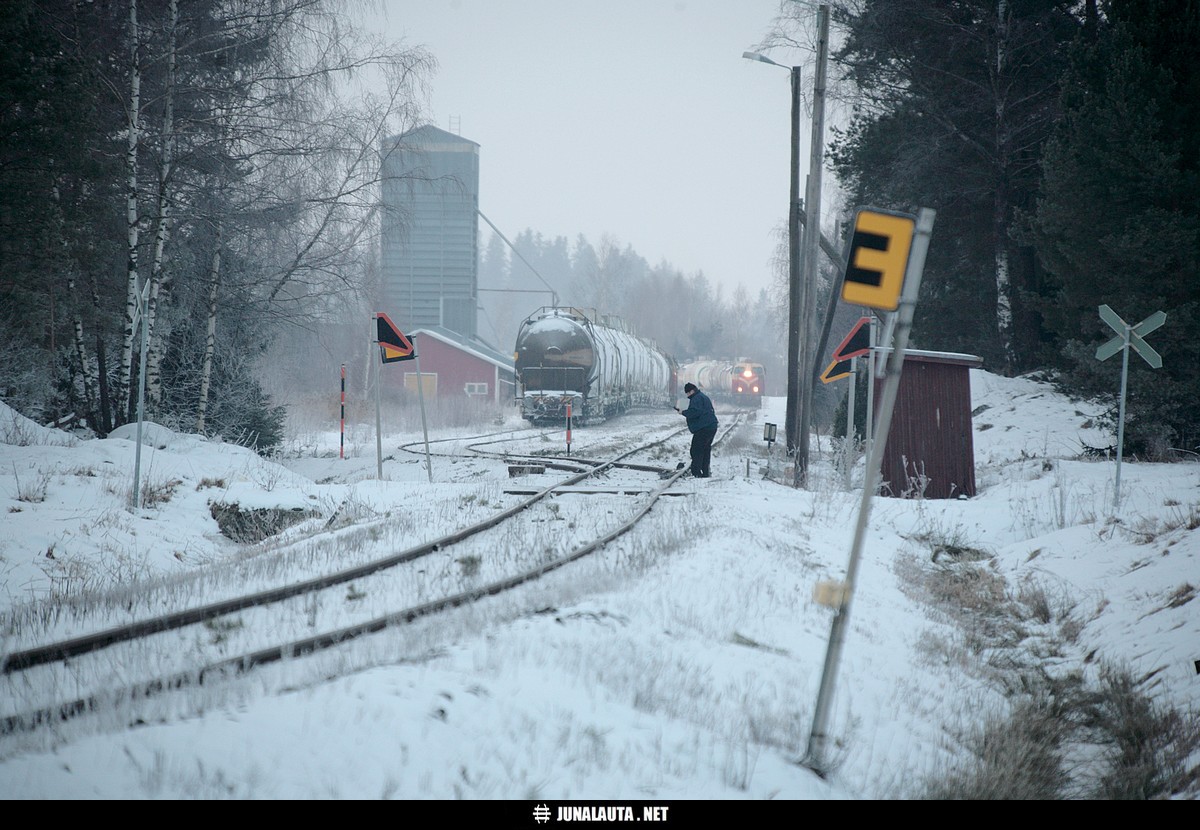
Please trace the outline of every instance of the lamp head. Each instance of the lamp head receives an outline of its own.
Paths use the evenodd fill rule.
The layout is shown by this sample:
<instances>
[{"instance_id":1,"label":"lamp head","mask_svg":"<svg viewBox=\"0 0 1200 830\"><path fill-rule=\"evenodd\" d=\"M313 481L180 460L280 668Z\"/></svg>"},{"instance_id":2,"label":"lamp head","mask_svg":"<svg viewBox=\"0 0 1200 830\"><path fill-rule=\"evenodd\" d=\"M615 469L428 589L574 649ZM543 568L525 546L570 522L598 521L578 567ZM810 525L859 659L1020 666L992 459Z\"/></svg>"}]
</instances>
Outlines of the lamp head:
<instances>
[{"instance_id":1,"label":"lamp head","mask_svg":"<svg viewBox=\"0 0 1200 830\"><path fill-rule=\"evenodd\" d=\"M781 65L760 53L749 51L745 51L742 56L743 58L762 62L774 65Z\"/></svg>"}]
</instances>

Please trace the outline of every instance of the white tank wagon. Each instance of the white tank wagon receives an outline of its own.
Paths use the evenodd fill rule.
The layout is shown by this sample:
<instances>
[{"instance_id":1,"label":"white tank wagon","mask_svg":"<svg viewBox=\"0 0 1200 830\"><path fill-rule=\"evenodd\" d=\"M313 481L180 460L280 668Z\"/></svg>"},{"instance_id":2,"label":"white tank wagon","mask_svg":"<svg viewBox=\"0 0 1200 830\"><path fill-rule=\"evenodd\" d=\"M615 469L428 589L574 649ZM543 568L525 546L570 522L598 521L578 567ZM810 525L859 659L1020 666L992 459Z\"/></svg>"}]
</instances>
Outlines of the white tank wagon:
<instances>
[{"instance_id":1,"label":"white tank wagon","mask_svg":"<svg viewBox=\"0 0 1200 830\"><path fill-rule=\"evenodd\" d=\"M764 369L761 363L744 358L735 362L702 358L682 365L678 369L678 382L681 386L689 382L694 384L716 401L732 404L736 406L756 408L761 406L762 396L766 394Z\"/></svg>"},{"instance_id":2,"label":"white tank wagon","mask_svg":"<svg viewBox=\"0 0 1200 830\"><path fill-rule=\"evenodd\" d=\"M730 383L731 370L729 361L721 361L702 359L679 366L678 379L681 388L685 383L693 383L711 397L721 395Z\"/></svg>"},{"instance_id":3,"label":"white tank wagon","mask_svg":"<svg viewBox=\"0 0 1200 830\"><path fill-rule=\"evenodd\" d=\"M569 403L574 417L594 423L637 407L669 407L675 396L675 361L649 340L634 335L619 317L591 317L581 309L566 307L544 307L527 318L518 329L514 359L517 382L517 398L524 417L534 423L563 421Z\"/></svg>"}]
</instances>

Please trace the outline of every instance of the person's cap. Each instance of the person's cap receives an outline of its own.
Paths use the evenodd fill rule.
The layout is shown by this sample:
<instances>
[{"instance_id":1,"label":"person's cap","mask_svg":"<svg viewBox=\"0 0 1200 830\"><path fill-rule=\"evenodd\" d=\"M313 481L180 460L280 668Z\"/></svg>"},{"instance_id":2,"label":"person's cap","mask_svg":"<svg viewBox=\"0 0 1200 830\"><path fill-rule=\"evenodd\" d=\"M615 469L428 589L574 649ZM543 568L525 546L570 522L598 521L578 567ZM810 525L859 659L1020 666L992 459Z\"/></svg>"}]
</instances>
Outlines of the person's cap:
<instances>
[{"instance_id":1,"label":"person's cap","mask_svg":"<svg viewBox=\"0 0 1200 830\"><path fill-rule=\"evenodd\" d=\"M684 389L685 393L690 392L696 391L697 387L692 383L685 383Z\"/></svg>"}]
</instances>

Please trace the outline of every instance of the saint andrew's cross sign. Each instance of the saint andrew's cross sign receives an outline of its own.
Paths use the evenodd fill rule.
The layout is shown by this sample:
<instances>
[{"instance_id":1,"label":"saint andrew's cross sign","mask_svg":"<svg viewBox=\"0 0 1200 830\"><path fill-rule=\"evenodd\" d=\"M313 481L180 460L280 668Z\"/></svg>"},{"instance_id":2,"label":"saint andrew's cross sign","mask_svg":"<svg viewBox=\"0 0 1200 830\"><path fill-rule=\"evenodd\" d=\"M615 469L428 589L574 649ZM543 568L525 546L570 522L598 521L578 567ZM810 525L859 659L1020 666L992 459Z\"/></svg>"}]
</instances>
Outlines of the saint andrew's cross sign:
<instances>
[{"instance_id":1,"label":"saint andrew's cross sign","mask_svg":"<svg viewBox=\"0 0 1200 830\"><path fill-rule=\"evenodd\" d=\"M1120 502L1120 484L1123 447L1126 396L1128 377L1128 352L1131 347L1153 368L1162 368L1162 357L1142 338L1164 324L1167 315L1162 311L1157 311L1136 325L1130 326L1106 304L1099 306L1099 315L1118 335L1097 348L1096 359L1103 361L1123 350L1118 422L1117 451L1113 511L1117 512Z\"/></svg>"},{"instance_id":2,"label":"saint andrew's cross sign","mask_svg":"<svg viewBox=\"0 0 1200 830\"><path fill-rule=\"evenodd\" d=\"M1127 331L1129 344L1152 368L1162 368L1162 357L1143 340L1146 335L1162 326L1167 316L1163 311L1157 311L1135 326L1129 326L1107 305L1100 305L1099 310L1100 318L1119 334L1099 347L1096 353L1096 359L1103 361L1125 348Z\"/></svg>"}]
</instances>

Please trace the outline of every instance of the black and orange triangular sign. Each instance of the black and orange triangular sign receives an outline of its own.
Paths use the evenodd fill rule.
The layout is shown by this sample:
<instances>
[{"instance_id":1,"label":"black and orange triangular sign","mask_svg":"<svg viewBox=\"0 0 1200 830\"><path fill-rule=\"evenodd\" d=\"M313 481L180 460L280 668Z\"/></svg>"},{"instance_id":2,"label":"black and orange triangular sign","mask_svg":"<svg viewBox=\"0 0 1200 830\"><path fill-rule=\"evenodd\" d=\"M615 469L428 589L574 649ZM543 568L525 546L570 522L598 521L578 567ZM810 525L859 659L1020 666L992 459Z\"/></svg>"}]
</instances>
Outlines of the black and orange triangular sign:
<instances>
[{"instance_id":1,"label":"black and orange triangular sign","mask_svg":"<svg viewBox=\"0 0 1200 830\"><path fill-rule=\"evenodd\" d=\"M409 360L415 357L414 348L411 342L390 319L384 312L377 312L377 336L381 354L381 362L385 364L400 361Z\"/></svg>"},{"instance_id":2,"label":"black and orange triangular sign","mask_svg":"<svg viewBox=\"0 0 1200 830\"><path fill-rule=\"evenodd\" d=\"M826 384L847 376L851 373L851 366L852 358L848 358L843 360L834 360L819 377Z\"/></svg>"},{"instance_id":3,"label":"black and orange triangular sign","mask_svg":"<svg viewBox=\"0 0 1200 830\"><path fill-rule=\"evenodd\" d=\"M834 351L832 357L835 362L846 360L867 354L870 349L870 329L869 325L871 318L863 315L857 322L848 334Z\"/></svg>"}]
</instances>

